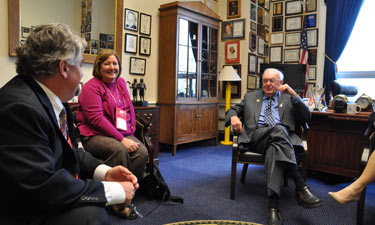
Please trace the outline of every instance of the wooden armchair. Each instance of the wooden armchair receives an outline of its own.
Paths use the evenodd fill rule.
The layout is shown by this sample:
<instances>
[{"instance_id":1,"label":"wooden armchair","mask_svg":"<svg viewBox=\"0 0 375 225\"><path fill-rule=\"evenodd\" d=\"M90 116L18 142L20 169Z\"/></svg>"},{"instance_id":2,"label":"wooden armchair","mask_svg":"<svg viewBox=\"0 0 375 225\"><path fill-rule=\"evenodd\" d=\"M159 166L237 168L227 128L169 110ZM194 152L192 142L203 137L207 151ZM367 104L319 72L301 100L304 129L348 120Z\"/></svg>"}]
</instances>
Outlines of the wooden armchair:
<instances>
[{"instance_id":1,"label":"wooden armchair","mask_svg":"<svg viewBox=\"0 0 375 225\"><path fill-rule=\"evenodd\" d=\"M362 154L360 165L361 170L363 173L364 168L365 168L370 156L374 150L375 148L375 131L373 125L371 124L366 130L364 134L365 142L366 144ZM365 201L366 191L366 187L362 192L360 196L360 200L357 203L357 216L356 221L357 219L357 225L362 225L363 223L363 218Z\"/></svg>"},{"instance_id":2,"label":"wooden armchair","mask_svg":"<svg viewBox=\"0 0 375 225\"><path fill-rule=\"evenodd\" d=\"M265 159L264 155L253 151L249 150L245 152L239 152L238 147L238 134L234 134L233 138L232 153L231 181L230 196L231 200L235 198L235 188L236 180L237 164L242 162L243 166L240 181L242 184L244 183L248 167L249 164L253 164L264 165ZM308 131L308 127L307 123L302 125L296 125L296 134L300 136L303 141L304 147L299 149L295 149L296 153L297 162L299 165L303 178L306 179L307 175L307 169L306 167L307 153L306 132ZM286 175L284 178L284 186L288 186L288 180Z\"/></svg>"}]
</instances>

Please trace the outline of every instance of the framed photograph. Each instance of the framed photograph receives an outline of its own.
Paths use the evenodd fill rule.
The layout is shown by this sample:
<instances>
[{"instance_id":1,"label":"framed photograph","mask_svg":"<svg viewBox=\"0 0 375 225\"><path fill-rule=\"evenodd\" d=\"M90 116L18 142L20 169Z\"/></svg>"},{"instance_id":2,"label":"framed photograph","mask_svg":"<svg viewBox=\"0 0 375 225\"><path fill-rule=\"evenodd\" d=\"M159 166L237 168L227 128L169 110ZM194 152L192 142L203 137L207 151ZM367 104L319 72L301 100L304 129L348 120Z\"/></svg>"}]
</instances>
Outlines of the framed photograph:
<instances>
[{"instance_id":1,"label":"framed photograph","mask_svg":"<svg viewBox=\"0 0 375 225\"><path fill-rule=\"evenodd\" d=\"M256 21L257 19L257 14L256 16L257 12L257 6L254 4L250 4L250 18L251 20Z\"/></svg>"},{"instance_id":2,"label":"framed photograph","mask_svg":"<svg viewBox=\"0 0 375 225\"><path fill-rule=\"evenodd\" d=\"M112 34L108 34L107 37L107 41L110 42L114 42L114 35Z\"/></svg>"},{"instance_id":3,"label":"framed photograph","mask_svg":"<svg viewBox=\"0 0 375 225\"><path fill-rule=\"evenodd\" d=\"M129 72L130 74L139 75L145 75L146 67L146 59L133 57L130 57L130 63Z\"/></svg>"},{"instance_id":4,"label":"framed photograph","mask_svg":"<svg viewBox=\"0 0 375 225\"><path fill-rule=\"evenodd\" d=\"M258 54L264 55L264 39L262 37L258 37L258 41L257 50Z\"/></svg>"},{"instance_id":5,"label":"framed photograph","mask_svg":"<svg viewBox=\"0 0 375 225\"><path fill-rule=\"evenodd\" d=\"M264 8L267 10L271 9L270 8L270 0L264 0Z\"/></svg>"},{"instance_id":6,"label":"framed photograph","mask_svg":"<svg viewBox=\"0 0 375 225\"><path fill-rule=\"evenodd\" d=\"M285 11L285 15L288 16L288 15L301 14L303 9L301 1L297 0L299 1L288 1L286 2Z\"/></svg>"},{"instance_id":7,"label":"framed photograph","mask_svg":"<svg viewBox=\"0 0 375 225\"><path fill-rule=\"evenodd\" d=\"M240 52L239 43L240 43L238 39L237 41L231 41L225 42L225 62L226 64L235 63L239 63L240 59L239 55L240 57L239 50Z\"/></svg>"},{"instance_id":8,"label":"framed photograph","mask_svg":"<svg viewBox=\"0 0 375 225\"><path fill-rule=\"evenodd\" d=\"M257 24L256 23L251 21L250 29L253 31L256 31L257 29Z\"/></svg>"},{"instance_id":9,"label":"framed photograph","mask_svg":"<svg viewBox=\"0 0 375 225\"><path fill-rule=\"evenodd\" d=\"M103 33L100 33L99 36L99 40L102 41L107 41L108 39L108 35Z\"/></svg>"},{"instance_id":10,"label":"framed photograph","mask_svg":"<svg viewBox=\"0 0 375 225\"><path fill-rule=\"evenodd\" d=\"M307 3L306 8L306 12L315 12L317 9L317 0L308 0L306 1Z\"/></svg>"},{"instance_id":11,"label":"framed photograph","mask_svg":"<svg viewBox=\"0 0 375 225\"><path fill-rule=\"evenodd\" d=\"M125 25L124 28L128 30L136 31L137 33L138 29L138 22L139 12L126 8L125 9L125 16L124 14L125 23L124 21Z\"/></svg>"},{"instance_id":12,"label":"framed photograph","mask_svg":"<svg viewBox=\"0 0 375 225\"><path fill-rule=\"evenodd\" d=\"M318 29L310 29L312 30L307 30L307 42L309 43L307 43L309 47L317 47L318 45Z\"/></svg>"},{"instance_id":13,"label":"framed photograph","mask_svg":"<svg viewBox=\"0 0 375 225\"><path fill-rule=\"evenodd\" d=\"M152 16L147 14L141 13L140 14L140 28L139 30L140 34L145 35L151 36L151 26Z\"/></svg>"},{"instance_id":14,"label":"framed photograph","mask_svg":"<svg viewBox=\"0 0 375 225\"><path fill-rule=\"evenodd\" d=\"M283 2L277 2L279 3L274 3L273 6L273 14L274 16L278 16L283 15Z\"/></svg>"},{"instance_id":15,"label":"framed photograph","mask_svg":"<svg viewBox=\"0 0 375 225\"><path fill-rule=\"evenodd\" d=\"M97 49L99 46L99 40L91 40L90 43L90 45L92 49L95 48Z\"/></svg>"},{"instance_id":16,"label":"framed photograph","mask_svg":"<svg viewBox=\"0 0 375 225\"><path fill-rule=\"evenodd\" d=\"M316 14L312 14L310 15L306 15L307 23L307 28L317 27L316 26Z\"/></svg>"},{"instance_id":17,"label":"framed photograph","mask_svg":"<svg viewBox=\"0 0 375 225\"><path fill-rule=\"evenodd\" d=\"M207 7L211 9L211 10L217 14L218 14L218 0L205 0L204 2Z\"/></svg>"},{"instance_id":18,"label":"framed photograph","mask_svg":"<svg viewBox=\"0 0 375 225\"><path fill-rule=\"evenodd\" d=\"M238 19L240 20L236 20L226 21L222 22L222 40L236 39L240 39L245 37L245 19Z\"/></svg>"},{"instance_id":19,"label":"framed photograph","mask_svg":"<svg viewBox=\"0 0 375 225\"><path fill-rule=\"evenodd\" d=\"M257 69L257 59L255 54L249 53L248 54L248 74L254 74L255 76Z\"/></svg>"},{"instance_id":20,"label":"framed photograph","mask_svg":"<svg viewBox=\"0 0 375 225\"><path fill-rule=\"evenodd\" d=\"M281 16L276 16L278 17L273 17L272 20L272 32L273 32L283 31L283 17Z\"/></svg>"},{"instance_id":21,"label":"framed photograph","mask_svg":"<svg viewBox=\"0 0 375 225\"><path fill-rule=\"evenodd\" d=\"M241 0L227 0L227 17L228 19L241 17Z\"/></svg>"},{"instance_id":22,"label":"framed photograph","mask_svg":"<svg viewBox=\"0 0 375 225\"><path fill-rule=\"evenodd\" d=\"M288 63L299 62L299 57L300 49L298 48L294 48L296 49L285 49L284 52L284 63Z\"/></svg>"},{"instance_id":23,"label":"framed photograph","mask_svg":"<svg viewBox=\"0 0 375 225\"><path fill-rule=\"evenodd\" d=\"M271 45L275 45L278 44L276 45L283 44L284 42L283 33L281 32L279 33L271 33L270 36L270 43Z\"/></svg>"},{"instance_id":24,"label":"framed photograph","mask_svg":"<svg viewBox=\"0 0 375 225\"><path fill-rule=\"evenodd\" d=\"M230 82L231 86L231 98L241 98L241 81L232 81ZM241 77L241 64L236 64L232 65L225 65L222 67L228 66L232 66L239 76ZM224 99L225 97L225 91L223 91L222 96Z\"/></svg>"},{"instance_id":25,"label":"framed photograph","mask_svg":"<svg viewBox=\"0 0 375 225\"><path fill-rule=\"evenodd\" d=\"M258 24L262 24L263 26L264 22L263 18L264 16L264 9L260 7L258 7L257 10L257 20Z\"/></svg>"},{"instance_id":26,"label":"framed photograph","mask_svg":"<svg viewBox=\"0 0 375 225\"><path fill-rule=\"evenodd\" d=\"M247 82L247 89L250 90L255 90L256 88L256 82L257 78L256 75L248 75Z\"/></svg>"},{"instance_id":27,"label":"framed photograph","mask_svg":"<svg viewBox=\"0 0 375 225\"><path fill-rule=\"evenodd\" d=\"M260 64L262 64L266 61L264 61L264 57L257 56L257 74L260 74Z\"/></svg>"},{"instance_id":28,"label":"framed photograph","mask_svg":"<svg viewBox=\"0 0 375 225\"><path fill-rule=\"evenodd\" d=\"M266 36L265 35L265 26L261 24L257 24L257 35L261 36L262 37Z\"/></svg>"},{"instance_id":29,"label":"framed photograph","mask_svg":"<svg viewBox=\"0 0 375 225\"><path fill-rule=\"evenodd\" d=\"M269 62L272 63L282 63L282 59L283 47L281 46L271 46L270 49L270 53Z\"/></svg>"},{"instance_id":30,"label":"framed photograph","mask_svg":"<svg viewBox=\"0 0 375 225\"><path fill-rule=\"evenodd\" d=\"M302 16L297 16L293 17L289 17L285 19L285 29L286 33L288 31L292 31L301 30L302 26Z\"/></svg>"},{"instance_id":31,"label":"framed photograph","mask_svg":"<svg viewBox=\"0 0 375 225\"><path fill-rule=\"evenodd\" d=\"M127 33L125 33L125 52L127 53L131 53L136 54L137 52L137 46L138 36L133 34Z\"/></svg>"},{"instance_id":32,"label":"framed photograph","mask_svg":"<svg viewBox=\"0 0 375 225\"><path fill-rule=\"evenodd\" d=\"M257 36L255 32L250 32L249 35L249 48L252 52L256 51L257 47L256 49L257 43Z\"/></svg>"},{"instance_id":33,"label":"framed photograph","mask_svg":"<svg viewBox=\"0 0 375 225\"><path fill-rule=\"evenodd\" d=\"M264 10L264 19L263 19L265 27L266 25L268 28L270 23L269 18L269 12L266 10Z\"/></svg>"},{"instance_id":34,"label":"framed photograph","mask_svg":"<svg viewBox=\"0 0 375 225\"><path fill-rule=\"evenodd\" d=\"M285 33L285 45L288 46L293 46L300 45L301 43L301 33L299 32L293 32L291 33Z\"/></svg>"},{"instance_id":35,"label":"framed photograph","mask_svg":"<svg viewBox=\"0 0 375 225\"><path fill-rule=\"evenodd\" d=\"M316 65L317 61L317 49L309 49L308 52L309 53L308 56L308 64L311 65Z\"/></svg>"},{"instance_id":36,"label":"framed photograph","mask_svg":"<svg viewBox=\"0 0 375 225\"><path fill-rule=\"evenodd\" d=\"M308 80L316 80L316 67L309 67L308 70Z\"/></svg>"},{"instance_id":37,"label":"framed photograph","mask_svg":"<svg viewBox=\"0 0 375 225\"><path fill-rule=\"evenodd\" d=\"M140 36L139 47L139 54L142 55L149 56L151 52L151 38L147 37Z\"/></svg>"},{"instance_id":38,"label":"framed photograph","mask_svg":"<svg viewBox=\"0 0 375 225\"><path fill-rule=\"evenodd\" d=\"M22 38L26 38L30 35L31 31L32 30L28 27L21 27L22 37Z\"/></svg>"}]
</instances>

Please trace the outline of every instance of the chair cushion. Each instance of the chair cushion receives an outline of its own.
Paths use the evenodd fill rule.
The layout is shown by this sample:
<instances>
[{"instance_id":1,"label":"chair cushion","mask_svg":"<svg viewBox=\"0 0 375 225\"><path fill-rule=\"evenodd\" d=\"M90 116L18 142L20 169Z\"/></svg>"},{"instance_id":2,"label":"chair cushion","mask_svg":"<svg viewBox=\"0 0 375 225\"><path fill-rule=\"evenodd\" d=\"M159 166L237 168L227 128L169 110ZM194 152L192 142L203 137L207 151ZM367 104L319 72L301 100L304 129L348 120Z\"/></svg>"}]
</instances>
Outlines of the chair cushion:
<instances>
[{"instance_id":1,"label":"chair cushion","mask_svg":"<svg viewBox=\"0 0 375 225\"><path fill-rule=\"evenodd\" d=\"M264 163L265 158L264 155L261 154L256 152L244 151L246 152L239 152L238 155L238 161L243 162L260 163Z\"/></svg>"}]
</instances>

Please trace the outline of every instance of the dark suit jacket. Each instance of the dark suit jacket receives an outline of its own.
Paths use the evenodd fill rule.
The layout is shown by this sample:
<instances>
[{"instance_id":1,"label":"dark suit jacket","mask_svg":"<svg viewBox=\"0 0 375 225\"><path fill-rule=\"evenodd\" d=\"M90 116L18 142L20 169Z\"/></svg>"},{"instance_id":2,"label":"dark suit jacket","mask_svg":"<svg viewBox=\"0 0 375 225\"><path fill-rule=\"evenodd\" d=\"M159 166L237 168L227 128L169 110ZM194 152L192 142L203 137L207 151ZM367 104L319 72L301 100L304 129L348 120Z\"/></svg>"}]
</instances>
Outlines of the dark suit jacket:
<instances>
[{"instance_id":1,"label":"dark suit jacket","mask_svg":"<svg viewBox=\"0 0 375 225\"><path fill-rule=\"evenodd\" d=\"M97 181L91 180L96 167L101 163L90 154L82 150L72 149L61 133L51 104L46 94L33 79L17 75L0 90L0 218L1 224L29 224L39 220L47 214L51 214L65 209L87 205L105 206L106 200L103 184ZM71 113L66 103L68 117L68 128L72 129ZM75 174L79 174L80 179L76 179ZM74 140L73 135L70 140Z\"/></svg>"},{"instance_id":2,"label":"dark suit jacket","mask_svg":"<svg viewBox=\"0 0 375 225\"><path fill-rule=\"evenodd\" d=\"M261 110L264 94L263 90L258 90L253 92L247 93L242 101L234 106L231 107L226 114L226 126L230 125L230 119L233 115L242 118L243 124L243 131L239 137L239 143L250 143L253 133L257 126ZM280 119L282 124L288 128L290 137L293 145L298 146L303 146L302 142L299 136L295 134L295 124L297 120L300 124L305 123L311 118L311 113L309 109L305 103L299 98L296 103L292 104L291 100L291 96L288 94L281 94L278 99L279 109L279 113Z\"/></svg>"}]
</instances>

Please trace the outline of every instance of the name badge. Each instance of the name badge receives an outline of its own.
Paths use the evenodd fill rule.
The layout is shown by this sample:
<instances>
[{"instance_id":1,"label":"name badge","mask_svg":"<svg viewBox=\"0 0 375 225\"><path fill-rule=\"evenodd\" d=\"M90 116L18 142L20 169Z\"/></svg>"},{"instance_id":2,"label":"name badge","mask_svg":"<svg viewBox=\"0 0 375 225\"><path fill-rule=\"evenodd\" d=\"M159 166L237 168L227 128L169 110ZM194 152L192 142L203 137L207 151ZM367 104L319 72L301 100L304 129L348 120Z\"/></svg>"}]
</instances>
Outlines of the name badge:
<instances>
[{"instance_id":1,"label":"name badge","mask_svg":"<svg viewBox=\"0 0 375 225\"><path fill-rule=\"evenodd\" d=\"M116 107L116 128L122 130L127 131L126 115L126 111Z\"/></svg>"}]
</instances>

